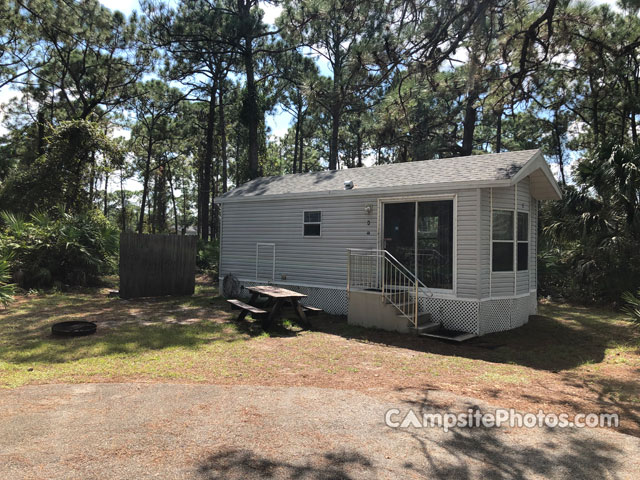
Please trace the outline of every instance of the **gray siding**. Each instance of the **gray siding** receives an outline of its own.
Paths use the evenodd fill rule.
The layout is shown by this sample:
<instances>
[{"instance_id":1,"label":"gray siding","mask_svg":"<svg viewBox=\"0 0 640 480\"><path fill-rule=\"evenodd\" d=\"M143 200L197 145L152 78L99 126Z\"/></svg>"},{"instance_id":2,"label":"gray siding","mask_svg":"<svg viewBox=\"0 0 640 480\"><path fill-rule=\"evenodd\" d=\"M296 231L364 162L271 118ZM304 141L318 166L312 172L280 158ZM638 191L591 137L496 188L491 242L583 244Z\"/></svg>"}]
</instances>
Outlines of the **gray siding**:
<instances>
[{"instance_id":1,"label":"gray siding","mask_svg":"<svg viewBox=\"0 0 640 480\"><path fill-rule=\"evenodd\" d=\"M480 189L481 202L480 219L480 266L479 270L480 286L480 298L487 298L491 295L490 286L491 254L491 204L491 193L490 189Z\"/></svg>"},{"instance_id":2,"label":"gray siding","mask_svg":"<svg viewBox=\"0 0 640 480\"><path fill-rule=\"evenodd\" d=\"M223 205L222 236L220 276L231 273L241 279L256 279L256 243L274 243L276 251L275 281L293 284L321 285L342 288L346 287L346 252L348 248L378 249L377 200L386 197L362 196L347 197L298 200L271 200L230 202ZM479 281L477 265L478 259L477 225L479 193L477 189L457 191L457 249L456 284L458 296L477 298ZM303 237L303 210L322 210L321 238ZM370 215L365 212L366 205L371 205L372 209ZM267 270L260 261L261 271Z\"/></svg>"},{"instance_id":3,"label":"gray siding","mask_svg":"<svg viewBox=\"0 0 640 480\"><path fill-rule=\"evenodd\" d=\"M531 204L531 211L530 226L531 230L530 241L530 271L529 269L530 277L530 290L537 289L537 260L538 238L538 201L532 197L530 198Z\"/></svg>"},{"instance_id":4,"label":"gray siding","mask_svg":"<svg viewBox=\"0 0 640 480\"><path fill-rule=\"evenodd\" d=\"M515 190L514 187L509 187L507 188L495 188L491 189L493 193L493 200L492 198L493 209L501 209L514 210L514 194Z\"/></svg>"},{"instance_id":5,"label":"gray siding","mask_svg":"<svg viewBox=\"0 0 640 480\"><path fill-rule=\"evenodd\" d=\"M286 277L285 282L346 287L346 248L376 248L376 198L356 196L352 198L301 200L248 201L225 203L223 209L222 246L220 275L231 273L240 278L256 279L256 246L257 242L274 243L276 252L275 280L279 281ZM304 210L322 210L321 237L303 237L303 214ZM373 206L370 215L365 212L365 205Z\"/></svg>"},{"instance_id":6,"label":"gray siding","mask_svg":"<svg viewBox=\"0 0 640 480\"><path fill-rule=\"evenodd\" d=\"M458 192L457 202L457 297L478 298L478 244L477 240L478 206L478 194L477 190L467 190Z\"/></svg>"}]
</instances>

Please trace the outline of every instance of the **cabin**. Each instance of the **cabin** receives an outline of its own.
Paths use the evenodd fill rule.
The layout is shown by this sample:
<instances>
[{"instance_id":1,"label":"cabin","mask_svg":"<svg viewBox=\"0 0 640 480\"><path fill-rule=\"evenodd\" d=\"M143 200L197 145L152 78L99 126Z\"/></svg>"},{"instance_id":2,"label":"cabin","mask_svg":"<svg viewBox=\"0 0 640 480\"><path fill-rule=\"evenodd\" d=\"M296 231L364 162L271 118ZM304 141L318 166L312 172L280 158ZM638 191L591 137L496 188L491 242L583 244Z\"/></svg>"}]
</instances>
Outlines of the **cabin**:
<instances>
[{"instance_id":1,"label":"cabin","mask_svg":"<svg viewBox=\"0 0 640 480\"><path fill-rule=\"evenodd\" d=\"M268 284L281 286L307 294L306 302L331 314L347 315L349 323L390 330L461 339L516 328L526 323L537 307L537 258L538 205L540 201L561 199L561 192L545 159L539 149L308 173L256 179L233 189L217 199L221 211L220 280L231 273L244 287Z\"/></svg>"}]
</instances>

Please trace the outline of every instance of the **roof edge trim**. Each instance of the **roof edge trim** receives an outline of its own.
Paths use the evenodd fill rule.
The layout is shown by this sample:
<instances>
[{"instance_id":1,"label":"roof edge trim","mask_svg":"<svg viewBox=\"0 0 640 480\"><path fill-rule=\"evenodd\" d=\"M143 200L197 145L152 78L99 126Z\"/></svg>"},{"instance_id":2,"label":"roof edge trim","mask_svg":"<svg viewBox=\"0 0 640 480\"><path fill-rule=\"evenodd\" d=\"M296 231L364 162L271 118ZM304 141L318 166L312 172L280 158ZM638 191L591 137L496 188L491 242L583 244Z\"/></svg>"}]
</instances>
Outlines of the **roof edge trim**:
<instances>
[{"instance_id":1,"label":"roof edge trim","mask_svg":"<svg viewBox=\"0 0 640 480\"><path fill-rule=\"evenodd\" d=\"M400 192L413 193L421 193L426 192L460 190L480 188L503 187L508 187L513 183L508 179L501 179L499 180L478 180L459 182L453 182L426 184L419 184L389 187L375 188L366 188L358 189L357 187L351 190L330 190L304 193L291 193L264 195L225 197L218 197L213 200L217 204L256 201L271 201L293 199L325 197L342 197L376 195L395 194Z\"/></svg>"}]
</instances>

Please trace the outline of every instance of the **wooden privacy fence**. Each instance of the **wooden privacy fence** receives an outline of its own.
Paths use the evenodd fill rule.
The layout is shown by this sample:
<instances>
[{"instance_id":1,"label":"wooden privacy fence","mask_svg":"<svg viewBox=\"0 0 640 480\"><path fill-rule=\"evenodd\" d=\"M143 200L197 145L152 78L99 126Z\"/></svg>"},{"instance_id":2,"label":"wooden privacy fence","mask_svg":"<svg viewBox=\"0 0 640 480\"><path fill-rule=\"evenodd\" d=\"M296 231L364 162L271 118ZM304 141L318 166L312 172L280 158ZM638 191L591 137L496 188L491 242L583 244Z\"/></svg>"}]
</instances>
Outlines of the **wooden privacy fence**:
<instances>
[{"instance_id":1,"label":"wooden privacy fence","mask_svg":"<svg viewBox=\"0 0 640 480\"><path fill-rule=\"evenodd\" d=\"M195 269L197 242L197 236L163 235L153 235L129 233L120 233L120 259L119 264L120 286L119 294L121 298L132 298L171 295L190 295L194 293L195 283Z\"/></svg>"}]
</instances>

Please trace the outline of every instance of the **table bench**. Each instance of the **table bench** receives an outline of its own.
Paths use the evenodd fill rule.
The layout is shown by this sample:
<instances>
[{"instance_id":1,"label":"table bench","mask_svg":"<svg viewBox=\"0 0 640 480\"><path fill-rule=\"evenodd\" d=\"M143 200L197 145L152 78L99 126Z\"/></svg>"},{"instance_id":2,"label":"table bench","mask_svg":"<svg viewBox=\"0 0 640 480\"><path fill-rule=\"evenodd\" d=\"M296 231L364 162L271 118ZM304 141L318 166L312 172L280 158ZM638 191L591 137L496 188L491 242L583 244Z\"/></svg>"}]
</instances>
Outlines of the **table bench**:
<instances>
[{"instance_id":1,"label":"table bench","mask_svg":"<svg viewBox=\"0 0 640 480\"><path fill-rule=\"evenodd\" d=\"M248 313L262 316L262 326L266 330L280 314L282 308L286 302L290 302L299 319L306 327L310 327L305 311L314 312L320 310L313 307L304 306L298 302L301 298L306 298L305 294L282 288L269 285L263 286L255 286L247 287L247 290L252 294L250 299L247 304L239 300L227 300L233 305L241 309L238 319L240 321L244 319ZM254 307L259 296L268 297L267 307L263 308ZM265 309L270 308L270 310Z\"/></svg>"},{"instance_id":2,"label":"table bench","mask_svg":"<svg viewBox=\"0 0 640 480\"><path fill-rule=\"evenodd\" d=\"M227 302L231 304L234 308L242 310L241 311L238 317L238 320L243 320L249 312L256 316L263 315L268 313L267 311L253 306L236 299L228 299Z\"/></svg>"}]
</instances>

